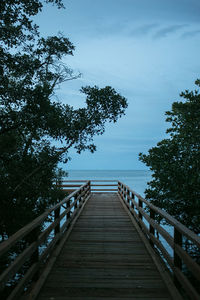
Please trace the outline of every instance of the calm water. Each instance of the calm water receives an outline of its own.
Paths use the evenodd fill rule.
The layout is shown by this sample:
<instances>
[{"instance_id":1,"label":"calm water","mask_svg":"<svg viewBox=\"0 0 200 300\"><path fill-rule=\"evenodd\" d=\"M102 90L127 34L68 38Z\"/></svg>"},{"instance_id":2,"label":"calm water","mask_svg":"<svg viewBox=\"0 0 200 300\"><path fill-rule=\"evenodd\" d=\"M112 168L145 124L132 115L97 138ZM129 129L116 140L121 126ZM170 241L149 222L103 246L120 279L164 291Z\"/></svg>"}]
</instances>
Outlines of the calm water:
<instances>
[{"instance_id":1,"label":"calm water","mask_svg":"<svg viewBox=\"0 0 200 300\"><path fill-rule=\"evenodd\" d=\"M72 180L103 180L110 179L117 180L121 181L127 185L132 189L143 196L144 196L144 192L147 186L147 182L151 180L151 172L146 170L71 170L69 171L68 172L68 177L65 179Z\"/></svg>"}]
</instances>

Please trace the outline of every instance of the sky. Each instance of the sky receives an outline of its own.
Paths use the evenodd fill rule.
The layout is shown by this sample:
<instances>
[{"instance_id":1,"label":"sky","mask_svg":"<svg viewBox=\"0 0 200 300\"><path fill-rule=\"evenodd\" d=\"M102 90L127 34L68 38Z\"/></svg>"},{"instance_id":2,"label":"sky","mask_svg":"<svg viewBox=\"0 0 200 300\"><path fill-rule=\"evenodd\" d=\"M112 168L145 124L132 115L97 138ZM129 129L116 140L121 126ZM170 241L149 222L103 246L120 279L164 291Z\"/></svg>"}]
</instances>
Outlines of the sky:
<instances>
[{"instance_id":1,"label":"sky","mask_svg":"<svg viewBox=\"0 0 200 300\"><path fill-rule=\"evenodd\" d=\"M77 108L84 106L84 97L80 92L80 88L87 85L103 87L109 85L122 95L126 97L129 105L125 115L116 124L107 124L105 134L94 139L98 150L93 154L85 152L78 156L72 148L70 155L72 160L63 168L67 170L73 169L116 170L146 169L145 165L137 159L139 152L146 153L161 140L166 137L165 130L170 125L165 122L165 111L170 110L173 102L181 100L179 93L187 89L191 90L196 88L194 81L200 77L200 0L63 0L66 10L58 10L55 6L47 5L41 14L37 16L36 21L40 26L40 32L45 35L56 35L59 31L69 38L76 48L73 57L67 57L64 62L77 73L81 72L81 78L64 83L57 92L58 99L64 103L68 103Z\"/></svg>"}]
</instances>

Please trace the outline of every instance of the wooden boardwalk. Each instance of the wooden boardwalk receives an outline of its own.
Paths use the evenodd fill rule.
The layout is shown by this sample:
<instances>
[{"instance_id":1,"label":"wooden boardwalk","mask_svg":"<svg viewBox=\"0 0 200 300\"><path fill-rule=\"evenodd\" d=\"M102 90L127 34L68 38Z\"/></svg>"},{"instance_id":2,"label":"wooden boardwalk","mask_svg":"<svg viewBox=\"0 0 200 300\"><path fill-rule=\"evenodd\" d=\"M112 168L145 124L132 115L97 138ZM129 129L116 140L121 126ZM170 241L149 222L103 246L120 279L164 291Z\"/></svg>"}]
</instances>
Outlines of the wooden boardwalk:
<instances>
[{"instance_id":1,"label":"wooden boardwalk","mask_svg":"<svg viewBox=\"0 0 200 300\"><path fill-rule=\"evenodd\" d=\"M168 290L152 258L146 248L144 243L133 224L130 217L124 208L117 194L118 193L98 193L91 196L74 226L63 248L38 296L37 300L69 300L67 299L75 300L130 299L157 300L172 299Z\"/></svg>"}]
</instances>

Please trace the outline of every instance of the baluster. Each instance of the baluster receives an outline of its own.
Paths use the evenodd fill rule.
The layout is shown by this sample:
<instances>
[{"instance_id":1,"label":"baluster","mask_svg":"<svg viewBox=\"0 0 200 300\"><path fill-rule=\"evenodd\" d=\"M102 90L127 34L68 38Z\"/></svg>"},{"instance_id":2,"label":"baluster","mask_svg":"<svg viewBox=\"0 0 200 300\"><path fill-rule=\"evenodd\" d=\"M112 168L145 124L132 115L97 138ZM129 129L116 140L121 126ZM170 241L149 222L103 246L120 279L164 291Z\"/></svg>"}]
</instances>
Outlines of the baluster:
<instances>
[{"instance_id":1,"label":"baluster","mask_svg":"<svg viewBox=\"0 0 200 300\"><path fill-rule=\"evenodd\" d=\"M131 202L131 207L134 211L134 204L135 196L133 192L132 191ZM132 212L131 212L132 214L134 213Z\"/></svg>"},{"instance_id":2,"label":"baluster","mask_svg":"<svg viewBox=\"0 0 200 300\"><path fill-rule=\"evenodd\" d=\"M60 207L58 207L54 212L54 222L55 222L59 219L60 215ZM56 226L55 225L54 234L55 236L60 233L60 220Z\"/></svg>"},{"instance_id":3,"label":"baluster","mask_svg":"<svg viewBox=\"0 0 200 300\"><path fill-rule=\"evenodd\" d=\"M151 207L150 209L150 218L154 220L155 220L155 212ZM155 236L155 231L154 227L150 224L149 229L150 233L154 236ZM150 238L150 243L152 247L154 247L154 243Z\"/></svg>"},{"instance_id":4,"label":"baluster","mask_svg":"<svg viewBox=\"0 0 200 300\"><path fill-rule=\"evenodd\" d=\"M123 201L123 184L121 184L121 197Z\"/></svg>"},{"instance_id":5,"label":"baluster","mask_svg":"<svg viewBox=\"0 0 200 300\"><path fill-rule=\"evenodd\" d=\"M130 208L129 209L130 206L130 192L128 188L127 190L127 205L129 210Z\"/></svg>"},{"instance_id":6,"label":"baluster","mask_svg":"<svg viewBox=\"0 0 200 300\"><path fill-rule=\"evenodd\" d=\"M124 200L124 187L122 183L121 188L121 192L122 200Z\"/></svg>"},{"instance_id":7,"label":"baluster","mask_svg":"<svg viewBox=\"0 0 200 300\"><path fill-rule=\"evenodd\" d=\"M69 209L71 204L70 201L71 203L71 197L67 202L67 209ZM69 210L69 212L67 214L67 222L70 218L71 210ZM70 222L67 227L68 229L70 225Z\"/></svg>"},{"instance_id":8,"label":"baluster","mask_svg":"<svg viewBox=\"0 0 200 300\"><path fill-rule=\"evenodd\" d=\"M139 207L143 208L143 203L139 197ZM142 221L142 215L140 211L139 212L139 217Z\"/></svg>"},{"instance_id":9,"label":"baluster","mask_svg":"<svg viewBox=\"0 0 200 300\"><path fill-rule=\"evenodd\" d=\"M37 242L40 230L39 227L36 227L36 228L32 230L29 236L30 238L30 244L36 242ZM39 249L38 245L36 249L33 253L30 258L30 264L32 265L39 262ZM32 281L37 281L39 277L39 269L34 275L32 279L34 280Z\"/></svg>"},{"instance_id":10,"label":"baluster","mask_svg":"<svg viewBox=\"0 0 200 300\"><path fill-rule=\"evenodd\" d=\"M87 191L87 186L83 188L84 189L80 191L79 198L79 210L81 208L85 200L85 198L88 192Z\"/></svg>"},{"instance_id":11,"label":"baluster","mask_svg":"<svg viewBox=\"0 0 200 300\"><path fill-rule=\"evenodd\" d=\"M120 194L121 200L122 198L122 185L120 181L119 186Z\"/></svg>"},{"instance_id":12,"label":"baluster","mask_svg":"<svg viewBox=\"0 0 200 300\"><path fill-rule=\"evenodd\" d=\"M176 244L180 246L181 248L182 246L182 235L174 226L174 266L179 269L182 270L182 261L181 259L176 252L175 247ZM180 285L179 280L177 279L175 275L174 276L174 282L178 288Z\"/></svg>"},{"instance_id":13,"label":"baluster","mask_svg":"<svg viewBox=\"0 0 200 300\"><path fill-rule=\"evenodd\" d=\"M123 197L125 203L126 201L126 187L124 186L123 193Z\"/></svg>"},{"instance_id":14,"label":"baluster","mask_svg":"<svg viewBox=\"0 0 200 300\"><path fill-rule=\"evenodd\" d=\"M77 201L78 195L79 197L79 192L77 192L74 197L74 210L76 215L76 212L78 206Z\"/></svg>"},{"instance_id":15,"label":"baluster","mask_svg":"<svg viewBox=\"0 0 200 300\"><path fill-rule=\"evenodd\" d=\"M89 188L89 192L91 195L91 181L88 181Z\"/></svg>"}]
</instances>

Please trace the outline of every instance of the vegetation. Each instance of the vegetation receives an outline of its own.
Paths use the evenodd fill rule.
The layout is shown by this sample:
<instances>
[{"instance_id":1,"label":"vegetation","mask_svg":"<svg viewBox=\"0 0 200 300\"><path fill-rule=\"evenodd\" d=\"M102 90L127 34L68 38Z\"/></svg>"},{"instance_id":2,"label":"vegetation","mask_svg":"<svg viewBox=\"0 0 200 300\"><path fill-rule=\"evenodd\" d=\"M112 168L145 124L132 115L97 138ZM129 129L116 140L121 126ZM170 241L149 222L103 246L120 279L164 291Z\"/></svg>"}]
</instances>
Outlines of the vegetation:
<instances>
[{"instance_id":1,"label":"vegetation","mask_svg":"<svg viewBox=\"0 0 200 300\"><path fill-rule=\"evenodd\" d=\"M153 173L153 180L147 184L150 186L146 189L146 197L154 204L164 209L170 214L198 234L200 233L200 147L200 94L198 90L192 91L187 90L179 95L184 99L184 101L176 102L172 104L172 110L166 112L166 121L170 123L171 127L167 131L169 137L159 142L156 147L150 149L148 155L140 153L140 160L146 164L150 168ZM195 84L200 87L200 82L198 79Z\"/></svg>"},{"instance_id":2,"label":"vegetation","mask_svg":"<svg viewBox=\"0 0 200 300\"><path fill-rule=\"evenodd\" d=\"M65 81L77 78L79 74L77 75L63 63L63 58L67 55L73 55L75 47L68 38L62 35L44 37L40 35L38 26L31 19L41 11L45 2L54 4L59 8L65 8L61 0L0 0L0 38L1 42L0 51L0 154L0 239L3 240L30 221L63 196L54 183L62 177L63 171L58 168L58 162L68 162L68 150L73 146L79 153L87 149L92 152L96 150L93 140L93 136L103 134L105 127L105 122L116 122L124 113L127 106L127 100L109 86L101 89L97 87L83 87L81 91L86 95L85 108L76 109L55 99L55 89Z\"/></svg>"}]
</instances>

